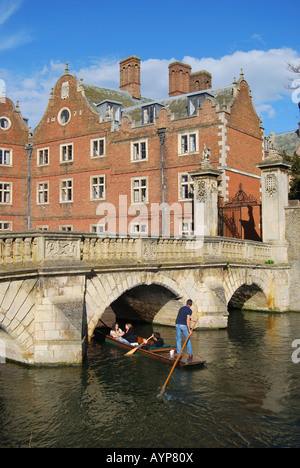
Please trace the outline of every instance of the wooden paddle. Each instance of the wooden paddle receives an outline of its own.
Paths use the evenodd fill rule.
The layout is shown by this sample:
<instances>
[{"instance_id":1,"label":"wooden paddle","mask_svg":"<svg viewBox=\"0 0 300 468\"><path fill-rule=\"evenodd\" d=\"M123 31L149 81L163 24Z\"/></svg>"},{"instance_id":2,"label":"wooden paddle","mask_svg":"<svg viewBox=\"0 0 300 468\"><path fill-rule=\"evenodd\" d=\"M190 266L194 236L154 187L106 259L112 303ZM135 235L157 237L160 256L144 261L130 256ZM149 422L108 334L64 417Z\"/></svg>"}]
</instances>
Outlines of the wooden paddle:
<instances>
[{"instance_id":1,"label":"wooden paddle","mask_svg":"<svg viewBox=\"0 0 300 468\"><path fill-rule=\"evenodd\" d=\"M200 317L203 312L203 310L202 310L194 324L191 331L185 341L176 359L168 376L161 390L160 395L162 395L174 369L180 357L185 346L193 331L195 326L198 321Z\"/></svg>"},{"instance_id":2,"label":"wooden paddle","mask_svg":"<svg viewBox=\"0 0 300 468\"><path fill-rule=\"evenodd\" d=\"M125 356L130 356L134 354L136 350L145 344L146 343L141 343L140 345L134 348L125 354ZM147 342L154 336L152 335L145 341Z\"/></svg>"}]
</instances>

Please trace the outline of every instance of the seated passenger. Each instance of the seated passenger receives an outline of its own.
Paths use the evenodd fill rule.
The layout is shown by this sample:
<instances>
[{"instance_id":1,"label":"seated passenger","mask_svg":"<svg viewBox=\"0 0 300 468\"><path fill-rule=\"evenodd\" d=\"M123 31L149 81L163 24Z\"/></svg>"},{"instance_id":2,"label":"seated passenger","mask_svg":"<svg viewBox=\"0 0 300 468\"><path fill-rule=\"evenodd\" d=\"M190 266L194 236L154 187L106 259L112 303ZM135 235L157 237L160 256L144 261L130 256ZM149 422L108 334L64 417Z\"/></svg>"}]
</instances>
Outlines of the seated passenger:
<instances>
[{"instance_id":1,"label":"seated passenger","mask_svg":"<svg viewBox=\"0 0 300 468\"><path fill-rule=\"evenodd\" d=\"M164 346L164 341L161 337L159 332L154 332L152 336L154 341L150 341L144 340L144 345L143 347L148 350L151 348L159 348Z\"/></svg>"},{"instance_id":2,"label":"seated passenger","mask_svg":"<svg viewBox=\"0 0 300 468\"><path fill-rule=\"evenodd\" d=\"M113 326L111 332L110 330L110 335L114 338L118 338L124 335L124 333L119 327L119 325L116 321Z\"/></svg>"},{"instance_id":3,"label":"seated passenger","mask_svg":"<svg viewBox=\"0 0 300 468\"><path fill-rule=\"evenodd\" d=\"M126 342L130 344L137 343L138 339L137 335L135 333L131 323L126 323L125 326L125 332L122 337L119 337L118 340L121 341Z\"/></svg>"}]
</instances>

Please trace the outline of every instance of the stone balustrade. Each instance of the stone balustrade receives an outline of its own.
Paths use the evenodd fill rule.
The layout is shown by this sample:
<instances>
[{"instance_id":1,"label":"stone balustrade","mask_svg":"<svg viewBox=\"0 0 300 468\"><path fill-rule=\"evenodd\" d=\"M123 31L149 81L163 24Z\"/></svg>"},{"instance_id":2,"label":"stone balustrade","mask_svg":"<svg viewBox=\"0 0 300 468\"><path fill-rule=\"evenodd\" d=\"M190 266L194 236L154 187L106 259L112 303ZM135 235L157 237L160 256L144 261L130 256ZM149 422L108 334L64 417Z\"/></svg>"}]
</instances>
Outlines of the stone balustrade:
<instances>
[{"instance_id":1,"label":"stone balustrade","mask_svg":"<svg viewBox=\"0 0 300 468\"><path fill-rule=\"evenodd\" d=\"M41 265L53 262L64 263L68 262L99 265L103 264L130 263L136 264L141 263L177 264L206 263L248 263L263 264L272 259L272 245L264 243L244 240L218 237L207 237L203 239L191 238L153 238L125 236L109 237L100 237L94 234L80 233L45 232L36 231L32 232L0 234L0 267L10 267L17 268L18 265L30 264Z\"/></svg>"}]
</instances>

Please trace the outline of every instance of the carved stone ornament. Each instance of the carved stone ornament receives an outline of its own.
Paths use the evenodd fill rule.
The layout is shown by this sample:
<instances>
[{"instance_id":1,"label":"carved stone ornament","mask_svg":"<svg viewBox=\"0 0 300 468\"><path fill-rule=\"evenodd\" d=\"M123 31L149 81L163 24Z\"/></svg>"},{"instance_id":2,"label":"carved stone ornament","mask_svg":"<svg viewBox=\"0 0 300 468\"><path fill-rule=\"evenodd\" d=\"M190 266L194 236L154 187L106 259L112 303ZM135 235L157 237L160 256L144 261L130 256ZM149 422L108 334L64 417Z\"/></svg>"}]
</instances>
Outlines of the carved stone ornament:
<instances>
[{"instance_id":1,"label":"carved stone ornament","mask_svg":"<svg viewBox=\"0 0 300 468\"><path fill-rule=\"evenodd\" d=\"M207 149L206 144L203 145L203 150L201 160L201 166L209 166L210 164L210 148L208 148Z\"/></svg>"},{"instance_id":2,"label":"carved stone ornament","mask_svg":"<svg viewBox=\"0 0 300 468\"><path fill-rule=\"evenodd\" d=\"M64 82L62 83L61 92L61 99L67 99L69 96L69 82L67 81L68 82Z\"/></svg>"},{"instance_id":3,"label":"carved stone ornament","mask_svg":"<svg viewBox=\"0 0 300 468\"><path fill-rule=\"evenodd\" d=\"M206 184L204 180L201 180L199 181L198 182L196 196L197 194L197 201L201 203L203 203L205 200L207 196L206 189Z\"/></svg>"},{"instance_id":4,"label":"carved stone ornament","mask_svg":"<svg viewBox=\"0 0 300 468\"><path fill-rule=\"evenodd\" d=\"M144 260L156 260L157 256L157 244L156 240L148 241L150 240L144 240L143 238L142 245L142 256Z\"/></svg>"},{"instance_id":5,"label":"carved stone ornament","mask_svg":"<svg viewBox=\"0 0 300 468\"><path fill-rule=\"evenodd\" d=\"M276 174L269 174L266 176L265 185L265 191L271 196L272 196L277 193L277 179L275 175Z\"/></svg>"},{"instance_id":6,"label":"carved stone ornament","mask_svg":"<svg viewBox=\"0 0 300 468\"><path fill-rule=\"evenodd\" d=\"M78 242L70 240L47 240L45 244L45 258L48 259L57 259L55 260L70 258L78 258Z\"/></svg>"}]
</instances>

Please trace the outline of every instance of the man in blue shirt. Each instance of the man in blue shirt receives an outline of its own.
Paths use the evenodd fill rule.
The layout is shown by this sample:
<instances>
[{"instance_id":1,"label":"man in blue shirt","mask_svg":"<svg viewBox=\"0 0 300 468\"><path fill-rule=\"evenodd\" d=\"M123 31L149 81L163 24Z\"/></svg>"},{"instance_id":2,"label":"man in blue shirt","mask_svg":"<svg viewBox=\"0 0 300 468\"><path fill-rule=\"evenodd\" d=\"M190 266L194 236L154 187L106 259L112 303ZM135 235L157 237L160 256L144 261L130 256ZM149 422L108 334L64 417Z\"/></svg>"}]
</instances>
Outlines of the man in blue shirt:
<instances>
[{"instance_id":1,"label":"man in blue shirt","mask_svg":"<svg viewBox=\"0 0 300 468\"><path fill-rule=\"evenodd\" d=\"M175 325L176 330L176 334L177 356L181 350L181 334L183 334L185 341L191 331L191 318L192 312L191 308L192 304L192 300L188 299L185 306L181 307L178 313ZM193 353L192 346L190 338L187 343L187 351L189 359L193 359Z\"/></svg>"}]
</instances>

